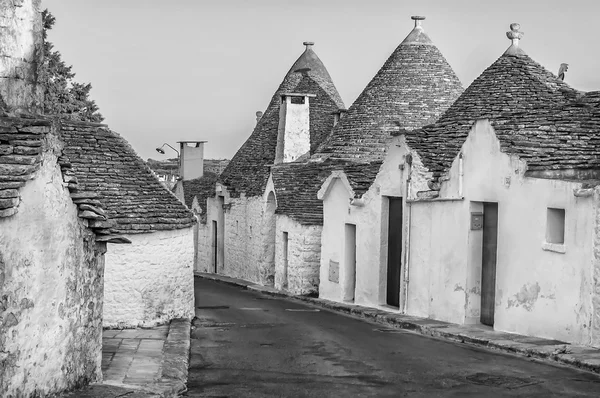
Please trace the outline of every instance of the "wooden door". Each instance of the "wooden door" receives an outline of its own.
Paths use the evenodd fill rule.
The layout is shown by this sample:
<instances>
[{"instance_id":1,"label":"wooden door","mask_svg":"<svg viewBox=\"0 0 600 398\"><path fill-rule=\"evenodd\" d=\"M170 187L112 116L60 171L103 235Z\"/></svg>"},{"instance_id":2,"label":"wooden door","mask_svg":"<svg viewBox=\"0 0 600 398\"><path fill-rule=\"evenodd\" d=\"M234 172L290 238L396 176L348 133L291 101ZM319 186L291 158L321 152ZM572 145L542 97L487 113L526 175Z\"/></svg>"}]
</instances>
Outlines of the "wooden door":
<instances>
[{"instance_id":1,"label":"wooden door","mask_svg":"<svg viewBox=\"0 0 600 398\"><path fill-rule=\"evenodd\" d=\"M353 302L355 298L356 278L356 225L352 224L345 224L345 250L344 273L344 292L343 301Z\"/></svg>"},{"instance_id":2,"label":"wooden door","mask_svg":"<svg viewBox=\"0 0 600 398\"><path fill-rule=\"evenodd\" d=\"M283 289L287 289L288 287L288 253L289 237L288 232L283 232L283 272L282 279L283 279L282 283Z\"/></svg>"},{"instance_id":3,"label":"wooden door","mask_svg":"<svg viewBox=\"0 0 600 398\"><path fill-rule=\"evenodd\" d=\"M402 198L394 197L389 197L389 216L388 239L388 253L387 276L387 304L395 307L399 307L401 262L402 254L402 238L403 216L402 218L403 205Z\"/></svg>"},{"instance_id":4,"label":"wooden door","mask_svg":"<svg viewBox=\"0 0 600 398\"><path fill-rule=\"evenodd\" d=\"M482 263L481 288L481 309L480 322L485 325L494 326L494 321L495 293L496 285L497 236L498 234L498 203L484 203L483 238Z\"/></svg>"},{"instance_id":5,"label":"wooden door","mask_svg":"<svg viewBox=\"0 0 600 398\"><path fill-rule=\"evenodd\" d=\"M218 260L218 225L217 221L212 220L213 232L213 240L212 238L213 244L213 272L217 274Z\"/></svg>"}]
</instances>

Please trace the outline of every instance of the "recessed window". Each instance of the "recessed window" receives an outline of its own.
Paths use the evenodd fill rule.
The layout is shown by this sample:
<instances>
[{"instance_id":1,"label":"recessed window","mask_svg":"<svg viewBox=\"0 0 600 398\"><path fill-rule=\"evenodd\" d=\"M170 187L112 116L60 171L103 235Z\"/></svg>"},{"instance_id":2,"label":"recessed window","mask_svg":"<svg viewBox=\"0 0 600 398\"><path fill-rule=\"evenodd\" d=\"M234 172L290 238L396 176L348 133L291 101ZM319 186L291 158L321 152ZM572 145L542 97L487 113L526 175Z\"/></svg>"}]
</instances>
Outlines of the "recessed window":
<instances>
[{"instance_id":1,"label":"recessed window","mask_svg":"<svg viewBox=\"0 0 600 398\"><path fill-rule=\"evenodd\" d=\"M564 244L565 222L565 209L553 208L548 208L547 211L546 238L546 243L560 244Z\"/></svg>"},{"instance_id":2,"label":"recessed window","mask_svg":"<svg viewBox=\"0 0 600 398\"><path fill-rule=\"evenodd\" d=\"M294 97L291 97L291 103L294 104L304 104L305 102L305 97L296 96L292 96Z\"/></svg>"}]
</instances>

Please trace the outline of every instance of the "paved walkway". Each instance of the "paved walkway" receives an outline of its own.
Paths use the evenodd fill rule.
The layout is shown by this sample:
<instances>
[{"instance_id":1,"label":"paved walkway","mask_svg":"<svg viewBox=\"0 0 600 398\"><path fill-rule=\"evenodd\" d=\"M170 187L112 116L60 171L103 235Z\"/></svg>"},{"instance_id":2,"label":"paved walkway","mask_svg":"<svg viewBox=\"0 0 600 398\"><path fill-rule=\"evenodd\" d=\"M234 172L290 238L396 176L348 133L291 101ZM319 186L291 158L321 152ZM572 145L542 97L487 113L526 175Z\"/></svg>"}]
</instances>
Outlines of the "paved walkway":
<instances>
[{"instance_id":1,"label":"paved walkway","mask_svg":"<svg viewBox=\"0 0 600 398\"><path fill-rule=\"evenodd\" d=\"M340 303L322 299L293 295L276 289L255 284L251 282L210 273L201 273L195 272L196 276L244 287L267 294L278 296L285 296L335 311L363 318L373 322L397 328L411 330L426 335L489 348L536 358L552 360L563 364L595 372L600 374L600 349L570 344L564 342L503 332L495 331L490 328L472 325L460 325L423 318L405 315L387 310Z\"/></svg>"},{"instance_id":2,"label":"paved walkway","mask_svg":"<svg viewBox=\"0 0 600 398\"><path fill-rule=\"evenodd\" d=\"M102 371L105 384L112 384L143 385L153 384L159 381L162 375L163 348L169 331L169 325L148 329L103 330Z\"/></svg>"},{"instance_id":3,"label":"paved walkway","mask_svg":"<svg viewBox=\"0 0 600 398\"><path fill-rule=\"evenodd\" d=\"M77 397L86 398L109 398L126 396L131 398L162 397L175 397L186 390L189 360L190 338L190 331L191 325L189 320L177 319L167 325L150 328L115 330L103 330L102 366L103 382L98 384L94 384L82 390L72 392L62 396L73 398Z\"/></svg>"}]
</instances>

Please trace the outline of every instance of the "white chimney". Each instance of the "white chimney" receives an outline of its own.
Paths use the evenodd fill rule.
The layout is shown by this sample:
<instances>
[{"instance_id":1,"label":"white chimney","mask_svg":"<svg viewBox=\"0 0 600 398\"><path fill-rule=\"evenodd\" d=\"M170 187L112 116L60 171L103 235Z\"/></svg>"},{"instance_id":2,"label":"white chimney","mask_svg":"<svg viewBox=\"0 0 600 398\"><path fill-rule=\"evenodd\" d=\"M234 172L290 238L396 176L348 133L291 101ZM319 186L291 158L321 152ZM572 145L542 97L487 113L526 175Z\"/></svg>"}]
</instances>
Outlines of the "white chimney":
<instances>
[{"instance_id":1,"label":"white chimney","mask_svg":"<svg viewBox=\"0 0 600 398\"><path fill-rule=\"evenodd\" d=\"M207 141L179 141L180 145L179 174L183 181L195 179L203 176L204 156L204 143Z\"/></svg>"},{"instance_id":2,"label":"white chimney","mask_svg":"<svg viewBox=\"0 0 600 398\"><path fill-rule=\"evenodd\" d=\"M280 109L277 144L276 150L275 163L283 163L292 162L310 151L310 114L309 99L317 96L313 94L286 93L281 95L282 101Z\"/></svg>"}]
</instances>

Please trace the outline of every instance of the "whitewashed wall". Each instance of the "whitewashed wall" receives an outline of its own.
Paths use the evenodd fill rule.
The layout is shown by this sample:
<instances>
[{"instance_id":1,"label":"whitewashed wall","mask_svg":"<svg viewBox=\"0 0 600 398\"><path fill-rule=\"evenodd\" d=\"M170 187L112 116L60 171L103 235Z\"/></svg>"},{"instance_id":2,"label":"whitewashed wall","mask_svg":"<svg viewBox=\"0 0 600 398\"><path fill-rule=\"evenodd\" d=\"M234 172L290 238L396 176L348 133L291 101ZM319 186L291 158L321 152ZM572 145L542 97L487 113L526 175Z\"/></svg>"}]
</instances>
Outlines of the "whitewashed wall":
<instances>
[{"instance_id":1,"label":"whitewashed wall","mask_svg":"<svg viewBox=\"0 0 600 398\"><path fill-rule=\"evenodd\" d=\"M276 230L275 280L275 288L284 289L293 294L305 295L317 293L319 288L319 275L322 226L305 226L284 215L277 215ZM284 231L288 234L287 270L285 270L284 251Z\"/></svg>"},{"instance_id":2,"label":"whitewashed wall","mask_svg":"<svg viewBox=\"0 0 600 398\"><path fill-rule=\"evenodd\" d=\"M390 147L385 160L376 178L370 188L362 197L364 206L350 205L350 189L338 177L333 181L324 197L324 219L321 254L320 297L335 301L343 301L343 297L347 295L341 284L329 280L329 269L331 262L338 263L340 268L340 281L344 280L347 267L344 263L345 243L344 227L346 223L356 225L356 268L355 303L368 306L378 306L385 303L387 284L388 227L389 214L387 196L404 197L403 171L397 166L404 163L405 150L398 147L394 142Z\"/></svg>"},{"instance_id":3,"label":"whitewashed wall","mask_svg":"<svg viewBox=\"0 0 600 398\"><path fill-rule=\"evenodd\" d=\"M464 162L464 201L413 205L409 297L408 313L415 315L427 316L457 323L470 322L476 323L479 317L481 261L481 231L469 230L470 212L478 202L498 202L499 214L495 317L494 329L498 330L585 344L593 344L591 329L593 314L598 312L591 301L594 294L593 265L593 237L595 224L593 198L574 197L573 190L580 187L580 183L523 177L524 163L501 152L499 143L491 126L483 121L477 123L463 146ZM548 207L566 208L564 253L545 250L546 216ZM450 179L442 188L441 197L458 196L458 163L456 159L450 172Z\"/></svg>"},{"instance_id":4,"label":"whitewashed wall","mask_svg":"<svg viewBox=\"0 0 600 398\"><path fill-rule=\"evenodd\" d=\"M104 244L96 245L94 234L84 226L66 188L62 184L62 175L56 159L62 145L54 137L47 135L40 168L32 180L19 190L21 201L17 214L0 220L0 389L2 397L45 396L101 379L102 294L104 265Z\"/></svg>"},{"instance_id":5,"label":"whitewashed wall","mask_svg":"<svg viewBox=\"0 0 600 398\"><path fill-rule=\"evenodd\" d=\"M126 327L149 326L166 322L175 318L192 318L194 313L193 266L194 251L193 228L187 228L178 230L162 231L146 234L134 234L126 236L133 242L129 245L109 245L106 257L104 323L104 327Z\"/></svg>"}]
</instances>

